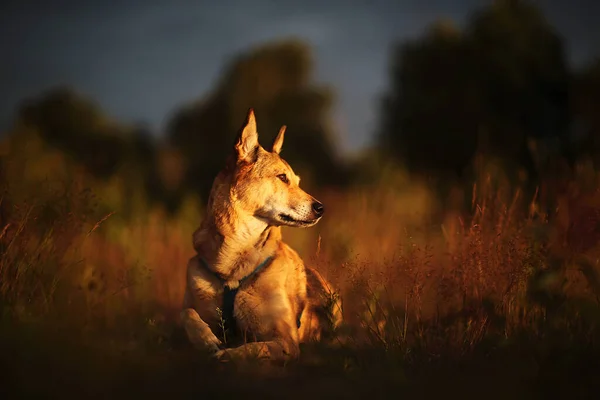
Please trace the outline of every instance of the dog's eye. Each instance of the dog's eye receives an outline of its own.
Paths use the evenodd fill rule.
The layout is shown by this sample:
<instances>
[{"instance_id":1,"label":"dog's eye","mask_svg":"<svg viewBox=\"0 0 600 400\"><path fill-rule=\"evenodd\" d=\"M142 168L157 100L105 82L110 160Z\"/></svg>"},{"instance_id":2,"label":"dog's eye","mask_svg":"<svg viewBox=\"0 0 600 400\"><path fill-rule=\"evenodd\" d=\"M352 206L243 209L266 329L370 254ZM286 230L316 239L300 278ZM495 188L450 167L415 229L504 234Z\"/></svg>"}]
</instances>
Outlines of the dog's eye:
<instances>
[{"instance_id":1,"label":"dog's eye","mask_svg":"<svg viewBox=\"0 0 600 400\"><path fill-rule=\"evenodd\" d=\"M289 181L286 174L280 174L276 176L278 177L277 178L281 180L283 182L287 184L289 183Z\"/></svg>"}]
</instances>

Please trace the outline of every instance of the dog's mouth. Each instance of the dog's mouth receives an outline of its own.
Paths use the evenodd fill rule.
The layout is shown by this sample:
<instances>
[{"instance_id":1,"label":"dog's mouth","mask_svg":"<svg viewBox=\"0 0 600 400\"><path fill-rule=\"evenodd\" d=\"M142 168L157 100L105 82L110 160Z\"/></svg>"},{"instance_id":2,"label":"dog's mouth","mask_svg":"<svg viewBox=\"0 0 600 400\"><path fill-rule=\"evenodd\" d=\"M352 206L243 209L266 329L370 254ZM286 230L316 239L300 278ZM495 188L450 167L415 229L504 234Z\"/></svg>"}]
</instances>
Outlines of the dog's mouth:
<instances>
[{"instance_id":1,"label":"dog's mouth","mask_svg":"<svg viewBox=\"0 0 600 400\"><path fill-rule=\"evenodd\" d=\"M317 222L319 218L307 221L305 220L298 220L286 214L281 213L280 212L279 217L282 221L292 225L303 226L308 226L313 225Z\"/></svg>"}]
</instances>

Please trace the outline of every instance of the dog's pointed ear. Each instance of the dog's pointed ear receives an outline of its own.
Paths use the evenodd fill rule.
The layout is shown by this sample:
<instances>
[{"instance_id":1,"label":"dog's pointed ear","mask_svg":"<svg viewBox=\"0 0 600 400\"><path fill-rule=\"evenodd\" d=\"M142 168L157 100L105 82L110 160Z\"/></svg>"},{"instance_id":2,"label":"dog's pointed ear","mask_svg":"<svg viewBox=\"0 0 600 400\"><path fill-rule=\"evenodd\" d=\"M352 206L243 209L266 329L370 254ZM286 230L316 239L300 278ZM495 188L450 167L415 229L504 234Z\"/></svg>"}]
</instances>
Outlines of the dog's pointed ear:
<instances>
[{"instance_id":1,"label":"dog's pointed ear","mask_svg":"<svg viewBox=\"0 0 600 400\"><path fill-rule=\"evenodd\" d=\"M284 140L284 139L286 128L285 124L280 129L278 134L274 140L272 147L272 152L279 154L281 151Z\"/></svg>"},{"instance_id":2,"label":"dog's pointed ear","mask_svg":"<svg viewBox=\"0 0 600 400\"><path fill-rule=\"evenodd\" d=\"M237 154L238 160L242 160L253 161L258 145L259 147L257 128L255 117L253 109L249 109L245 123L236 141L235 148Z\"/></svg>"}]
</instances>

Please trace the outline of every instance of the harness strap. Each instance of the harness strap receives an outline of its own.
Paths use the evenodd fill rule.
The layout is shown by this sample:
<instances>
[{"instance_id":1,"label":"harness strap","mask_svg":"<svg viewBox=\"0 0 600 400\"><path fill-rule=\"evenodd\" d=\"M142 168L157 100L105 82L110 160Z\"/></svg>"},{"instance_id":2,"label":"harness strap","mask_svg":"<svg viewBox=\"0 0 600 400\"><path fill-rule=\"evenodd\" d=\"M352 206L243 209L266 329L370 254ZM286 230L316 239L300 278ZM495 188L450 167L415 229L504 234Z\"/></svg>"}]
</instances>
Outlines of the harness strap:
<instances>
[{"instance_id":1,"label":"harness strap","mask_svg":"<svg viewBox=\"0 0 600 400\"><path fill-rule=\"evenodd\" d=\"M236 295L242 283L246 281L259 272L272 261L273 256L269 256L249 274L239 280L239 284L235 289L231 289L228 285L225 284L225 280L217 274L213 274L223 283L223 304L222 311L223 327L226 332L236 332L236 322L234 316L234 304ZM204 258L199 258L207 270L211 271L208 264ZM302 312L297 317L296 323L299 330L301 324L301 318Z\"/></svg>"},{"instance_id":2,"label":"harness strap","mask_svg":"<svg viewBox=\"0 0 600 400\"><path fill-rule=\"evenodd\" d=\"M228 285L225 284L225 280L217 274L213 274L223 283L223 304L222 311L223 327L226 332L236 332L236 322L234 316L234 301L240 286L246 281L259 272L272 261L273 256L269 256L251 272L240 280L238 285L235 289L231 289ZM204 258L200 258L206 269L211 271L208 264Z\"/></svg>"}]
</instances>

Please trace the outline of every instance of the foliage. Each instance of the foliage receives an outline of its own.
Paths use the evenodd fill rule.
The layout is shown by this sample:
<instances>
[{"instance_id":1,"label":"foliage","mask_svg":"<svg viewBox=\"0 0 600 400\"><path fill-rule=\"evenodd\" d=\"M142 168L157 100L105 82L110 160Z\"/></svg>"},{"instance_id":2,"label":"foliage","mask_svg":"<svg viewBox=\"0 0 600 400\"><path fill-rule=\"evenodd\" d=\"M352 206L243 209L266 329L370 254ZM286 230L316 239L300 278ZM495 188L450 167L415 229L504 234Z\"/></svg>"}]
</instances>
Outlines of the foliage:
<instances>
[{"instance_id":1,"label":"foliage","mask_svg":"<svg viewBox=\"0 0 600 400\"><path fill-rule=\"evenodd\" d=\"M343 176L341 162L335 148L329 119L333 98L332 89L312 83L313 64L310 49L300 41L283 41L263 46L234 58L226 67L222 78L208 98L189 105L173 115L168 130L168 141L184 155L188 169L186 183L205 198L216 174L223 165L223 155L229 153L236 134L249 108L254 108L258 119L261 143L268 148L282 124L287 126L284 156L306 181L312 181L316 184L331 184L339 181Z\"/></svg>"},{"instance_id":2,"label":"foliage","mask_svg":"<svg viewBox=\"0 0 600 400\"><path fill-rule=\"evenodd\" d=\"M539 172L529 149L529 142L554 137L559 140L565 156L572 162L573 158L567 139L570 117L569 101L570 81L561 40L536 7L525 1L500 1L471 15L464 32L446 24L435 25L424 37L399 45L393 55L390 89L384 98L379 138L381 148L396 157L400 157L411 170L419 172L444 173L460 176L472 165L476 152L499 158L525 170L531 175Z\"/></svg>"}]
</instances>

